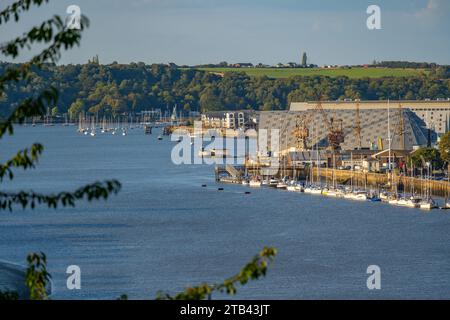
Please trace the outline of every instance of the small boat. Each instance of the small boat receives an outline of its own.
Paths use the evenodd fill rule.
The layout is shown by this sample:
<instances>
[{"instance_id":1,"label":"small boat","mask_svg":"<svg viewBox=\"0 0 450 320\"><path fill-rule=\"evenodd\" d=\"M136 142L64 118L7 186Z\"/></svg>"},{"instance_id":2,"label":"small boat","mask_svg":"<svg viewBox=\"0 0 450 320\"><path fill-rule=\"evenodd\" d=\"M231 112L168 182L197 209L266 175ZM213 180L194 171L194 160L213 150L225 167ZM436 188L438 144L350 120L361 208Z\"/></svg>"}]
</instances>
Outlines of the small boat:
<instances>
[{"instance_id":1,"label":"small boat","mask_svg":"<svg viewBox=\"0 0 450 320\"><path fill-rule=\"evenodd\" d=\"M389 201L389 193L385 192L381 192L383 193L380 193L379 197L381 201L387 201L385 202Z\"/></svg>"},{"instance_id":2,"label":"small boat","mask_svg":"<svg viewBox=\"0 0 450 320\"><path fill-rule=\"evenodd\" d=\"M279 182L277 179L270 179L269 182L269 186L273 187L277 187L277 186Z\"/></svg>"},{"instance_id":3,"label":"small boat","mask_svg":"<svg viewBox=\"0 0 450 320\"><path fill-rule=\"evenodd\" d=\"M334 189L328 189L325 195L329 197L338 197L338 191Z\"/></svg>"},{"instance_id":4,"label":"small boat","mask_svg":"<svg viewBox=\"0 0 450 320\"><path fill-rule=\"evenodd\" d=\"M354 195L353 192L347 192L343 194L343 197L346 199L353 199Z\"/></svg>"},{"instance_id":5,"label":"small boat","mask_svg":"<svg viewBox=\"0 0 450 320\"><path fill-rule=\"evenodd\" d=\"M317 195L321 195L322 193L322 188L315 186L317 187L312 187L310 193L311 194Z\"/></svg>"},{"instance_id":6,"label":"small boat","mask_svg":"<svg viewBox=\"0 0 450 320\"><path fill-rule=\"evenodd\" d=\"M353 200L360 201L367 201L368 199L368 197L367 192L363 191L355 191L357 192L353 192L351 199Z\"/></svg>"},{"instance_id":7,"label":"small boat","mask_svg":"<svg viewBox=\"0 0 450 320\"><path fill-rule=\"evenodd\" d=\"M278 189L287 189L288 186L285 182L281 181L276 185L277 190Z\"/></svg>"},{"instance_id":8,"label":"small boat","mask_svg":"<svg viewBox=\"0 0 450 320\"><path fill-rule=\"evenodd\" d=\"M407 206L408 200L404 198L399 198L401 199L398 199L396 204L399 206Z\"/></svg>"},{"instance_id":9,"label":"small boat","mask_svg":"<svg viewBox=\"0 0 450 320\"><path fill-rule=\"evenodd\" d=\"M394 205L398 205L398 199L396 198L390 198L388 201L389 204Z\"/></svg>"},{"instance_id":10,"label":"small boat","mask_svg":"<svg viewBox=\"0 0 450 320\"><path fill-rule=\"evenodd\" d=\"M294 191L299 191L297 187L298 187L298 183L296 181L292 180L288 183L287 184L287 188L286 186L287 191L296 192Z\"/></svg>"},{"instance_id":11,"label":"small boat","mask_svg":"<svg viewBox=\"0 0 450 320\"><path fill-rule=\"evenodd\" d=\"M444 206L440 208L446 210L450 209L450 202L446 202Z\"/></svg>"},{"instance_id":12,"label":"small boat","mask_svg":"<svg viewBox=\"0 0 450 320\"><path fill-rule=\"evenodd\" d=\"M261 181L253 179L253 180L250 181L249 184L250 187L261 187Z\"/></svg>"},{"instance_id":13,"label":"small boat","mask_svg":"<svg viewBox=\"0 0 450 320\"><path fill-rule=\"evenodd\" d=\"M158 135L157 139L159 140L163 140L162 136L160 135Z\"/></svg>"},{"instance_id":14,"label":"small boat","mask_svg":"<svg viewBox=\"0 0 450 320\"><path fill-rule=\"evenodd\" d=\"M433 199L429 198L429 199L421 201L419 204L419 207L420 209L429 210L437 208L437 206Z\"/></svg>"},{"instance_id":15,"label":"small boat","mask_svg":"<svg viewBox=\"0 0 450 320\"><path fill-rule=\"evenodd\" d=\"M421 199L420 198L412 197L406 201L406 206L410 208L419 208L420 206Z\"/></svg>"},{"instance_id":16,"label":"small boat","mask_svg":"<svg viewBox=\"0 0 450 320\"><path fill-rule=\"evenodd\" d=\"M242 181L242 185L247 186L249 186L249 181L245 179Z\"/></svg>"}]
</instances>

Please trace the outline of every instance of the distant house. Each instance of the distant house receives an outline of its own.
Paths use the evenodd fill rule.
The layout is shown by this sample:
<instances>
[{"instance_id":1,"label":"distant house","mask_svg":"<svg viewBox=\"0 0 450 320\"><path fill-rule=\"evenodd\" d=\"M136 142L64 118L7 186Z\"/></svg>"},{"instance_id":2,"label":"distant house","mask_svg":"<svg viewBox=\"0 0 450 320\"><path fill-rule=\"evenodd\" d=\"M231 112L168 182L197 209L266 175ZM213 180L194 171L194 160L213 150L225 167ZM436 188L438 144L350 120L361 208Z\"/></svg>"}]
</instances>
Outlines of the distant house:
<instances>
[{"instance_id":1,"label":"distant house","mask_svg":"<svg viewBox=\"0 0 450 320\"><path fill-rule=\"evenodd\" d=\"M232 67L237 68L249 68L253 67L253 64L251 63L236 63L232 65Z\"/></svg>"},{"instance_id":2,"label":"distant house","mask_svg":"<svg viewBox=\"0 0 450 320\"><path fill-rule=\"evenodd\" d=\"M285 65L287 65L287 67L291 68L295 68L300 66L296 63L294 62L289 62Z\"/></svg>"}]
</instances>

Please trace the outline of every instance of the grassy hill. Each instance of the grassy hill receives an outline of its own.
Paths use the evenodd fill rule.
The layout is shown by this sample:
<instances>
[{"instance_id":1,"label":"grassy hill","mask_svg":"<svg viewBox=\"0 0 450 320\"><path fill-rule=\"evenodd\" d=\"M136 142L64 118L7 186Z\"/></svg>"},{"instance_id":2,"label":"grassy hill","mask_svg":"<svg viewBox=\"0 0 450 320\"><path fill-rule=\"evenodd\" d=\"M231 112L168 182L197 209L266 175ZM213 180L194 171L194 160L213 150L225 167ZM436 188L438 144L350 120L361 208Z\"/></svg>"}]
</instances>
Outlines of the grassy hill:
<instances>
[{"instance_id":1,"label":"grassy hill","mask_svg":"<svg viewBox=\"0 0 450 320\"><path fill-rule=\"evenodd\" d=\"M314 76L318 75L334 77L342 76L346 76L350 78L362 78L367 77L371 78L394 77L399 77L416 76L422 73L428 73L429 71L425 69L414 69L392 68L357 68L347 69L341 68L331 69L313 68L309 69L295 68L197 68L197 69L216 73L233 72L244 72L251 76L266 76L270 78L287 78L295 76Z\"/></svg>"}]
</instances>

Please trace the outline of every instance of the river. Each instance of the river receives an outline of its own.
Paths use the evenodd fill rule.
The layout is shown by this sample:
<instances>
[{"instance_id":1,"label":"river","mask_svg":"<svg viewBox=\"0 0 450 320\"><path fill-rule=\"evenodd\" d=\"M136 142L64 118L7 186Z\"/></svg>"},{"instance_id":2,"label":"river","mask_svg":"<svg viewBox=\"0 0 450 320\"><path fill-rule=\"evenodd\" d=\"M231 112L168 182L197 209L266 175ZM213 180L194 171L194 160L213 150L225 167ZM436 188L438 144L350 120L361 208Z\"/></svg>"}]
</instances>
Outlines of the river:
<instances>
[{"instance_id":1,"label":"river","mask_svg":"<svg viewBox=\"0 0 450 320\"><path fill-rule=\"evenodd\" d=\"M76 207L56 210L40 207L33 211L17 209L12 213L0 212L0 259L23 264L28 252L44 251L48 258L48 268L53 277L53 299L114 299L125 293L132 299L153 299L159 290L174 293L188 286L205 282L218 282L236 273L248 260L265 246L277 247L278 254L265 278L238 288L236 298L247 299L450 299L450 214L440 210L427 213L414 209L393 207L383 203L365 203L293 193L267 188L251 190L240 185L222 185L224 191L218 191L214 178L214 168L208 165L174 165L170 159L173 143L166 137L161 141L157 140L157 131L145 136L142 129L131 130L127 136L102 134L92 137L78 134L75 127L36 127L19 127L13 137L6 137L0 141L0 159L5 160L17 150L38 141L44 144L45 150L36 170L16 171L14 182L3 182L2 190L32 189L42 192L74 189L83 184L111 178L119 179L123 186L121 192L107 201L79 202ZM66 286L66 267L77 264L81 269L81 290L68 290ZM378 265L381 270L381 290L369 290L366 285L368 265Z\"/></svg>"}]
</instances>

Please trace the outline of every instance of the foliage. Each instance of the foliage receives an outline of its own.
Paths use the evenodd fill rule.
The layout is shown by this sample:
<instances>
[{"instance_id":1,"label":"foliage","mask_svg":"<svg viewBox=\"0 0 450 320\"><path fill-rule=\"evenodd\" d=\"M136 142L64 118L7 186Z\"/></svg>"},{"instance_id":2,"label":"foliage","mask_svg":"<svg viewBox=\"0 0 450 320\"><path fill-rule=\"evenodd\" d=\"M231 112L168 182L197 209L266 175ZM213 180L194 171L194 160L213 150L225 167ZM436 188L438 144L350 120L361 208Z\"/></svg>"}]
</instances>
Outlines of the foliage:
<instances>
[{"instance_id":1,"label":"foliage","mask_svg":"<svg viewBox=\"0 0 450 320\"><path fill-rule=\"evenodd\" d=\"M4 301L19 300L19 295L17 291L1 290L0 291L0 301Z\"/></svg>"},{"instance_id":2,"label":"foliage","mask_svg":"<svg viewBox=\"0 0 450 320\"><path fill-rule=\"evenodd\" d=\"M413 164L416 168L425 168L427 167L426 163L428 163L428 162L432 164L433 168L438 169L442 168L443 163L441 157L439 150L438 150L434 148L421 148L417 150L411 155L411 160Z\"/></svg>"},{"instance_id":3,"label":"foliage","mask_svg":"<svg viewBox=\"0 0 450 320\"><path fill-rule=\"evenodd\" d=\"M44 49L24 64L3 64L0 70L0 96L11 108L2 108L5 120L0 123L0 139L4 138L6 134L14 135L14 125L23 123L29 117L43 117L51 107L53 115L57 113L58 91L52 83L41 84L36 82L35 74L41 72L50 65L54 65L58 60L62 50L67 50L80 43L81 33L88 24L86 17L82 17L80 30L66 28L61 18L57 15L38 26L33 27L26 33L10 41L0 45L0 52L5 56L13 59L18 57L21 50L25 48L30 48L34 44L44 45ZM74 206L76 200L91 200L105 198L119 191L121 186L117 180L103 181L81 187L73 192L62 192L47 195L31 191L8 192L0 191L0 210L12 210L14 205L19 205L24 209L28 207L32 209L40 203L52 208L60 206ZM46 268L46 256L42 253L33 253L27 256L28 267L25 282L30 291L30 300L47 299L46 286L51 277ZM12 180L14 176L14 169L21 169L25 170L34 168L43 150L43 145L36 143L29 148L19 151L4 163L0 164L0 183L7 179ZM0 25L4 25L13 18L16 23L21 19L22 14L34 6L40 6L49 0L16 0L0 12ZM11 95L12 102L5 98L12 87L23 87L30 88L21 95ZM14 292L2 292L1 297L5 299L17 299L18 295Z\"/></svg>"},{"instance_id":4,"label":"foliage","mask_svg":"<svg viewBox=\"0 0 450 320\"><path fill-rule=\"evenodd\" d=\"M28 267L26 273L25 283L29 290L30 294L30 300L43 300L47 299L47 286L51 278L50 274L47 271L46 266L47 262L45 253L33 253L28 255L27 258Z\"/></svg>"},{"instance_id":5,"label":"foliage","mask_svg":"<svg viewBox=\"0 0 450 320\"><path fill-rule=\"evenodd\" d=\"M382 61L380 62L376 62L372 65L375 65L379 67L396 68L417 68L426 69L438 67L436 63L419 62L399 61Z\"/></svg>"},{"instance_id":6,"label":"foliage","mask_svg":"<svg viewBox=\"0 0 450 320\"><path fill-rule=\"evenodd\" d=\"M410 68L406 69L394 68L386 68L382 67L378 68L370 68L357 66L351 67L324 68L314 67L310 67L308 64L308 68L268 67L244 68L220 67L203 67L195 68L196 70L207 71L213 73L238 72L242 72L252 77L263 77L265 76L272 79L286 79L296 77L329 77L331 78L346 77L350 79L362 79L366 78L371 79L397 78L408 77L413 77L415 78L425 76L431 73L433 70L423 69L416 69ZM183 68L183 70L188 70L187 68Z\"/></svg>"},{"instance_id":7,"label":"foliage","mask_svg":"<svg viewBox=\"0 0 450 320\"><path fill-rule=\"evenodd\" d=\"M266 247L248 263L243 267L239 273L225 280L224 282L210 285L205 283L195 287L190 287L179 293L173 296L166 293L159 292L157 298L160 300L203 300L207 298L211 299L211 295L215 292L225 293L229 295L234 295L237 291L237 284L245 285L249 280L256 280L266 275L267 269L270 262L272 262L277 252L276 249Z\"/></svg>"},{"instance_id":8,"label":"foliage","mask_svg":"<svg viewBox=\"0 0 450 320\"><path fill-rule=\"evenodd\" d=\"M47 263L46 254L42 253L32 253L27 256L27 267L25 275L25 284L28 289L29 293L29 300L43 300L48 299L47 290L48 292L48 286L51 279L51 275L47 272ZM19 295L17 291L0 291L0 301L5 300L19 300Z\"/></svg>"},{"instance_id":9,"label":"foliage","mask_svg":"<svg viewBox=\"0 0 450 320\"><path fill-rule=\"evenodd\" d=\"M80 113L85 112L101 116L115 116L125 113L135 113L153 108L159 108L170 112L175 104L185 112L194 111L237 110L247 109L264 110L285 110L291 101L307 101L315 98L315 91L320 87L324 93L323 99L334 100L347 98L367 100L394 99L432 99L450 97L450 80L428 76L415 69L353 68L349 69L281 68L240 68L182 69L168 65L148 65L141 63L100 65L97 61L81 65L71 65L57 66L48 63L38 69L34 68L29 72L28 81L9 82L0 101L0 116L4 118L17 107L17 102L33 97L41 103L42 114L57 105L59 113L67 113L75 120ZM23 65L0 63L0 74L12 68L19 68ZM37 95L38 90L49 88L54 90L41 97ZM53 97L55 92L60 92L57 104ZM27 114L28 119L32 116Z\"/></svg>"},{"instance_id":10,"label":"foliage","mask_svg":"<svg viewBox=\"0 0 450 320\"><path fill-rule=\"evenodd\" d=\"M450 165L450 132L448 132L442 136L439 143L439 150L442 160L446 163Z\"/></svg>"},{"instance_id":11,"label":"foliage","mask_svg":"<svg viewBox=\"0 0 450 320\"><path fill-rule=\"evenodd\" d=\"M58 59L62 48L69 49L79 44L82 29L87 25L87 19L83 17L80 30L66 29L60 16L55 16L23 35L0 46L0 53L15 59L19 54L20 50L35 43L49 44L43 51L24 64L1 64L0 69L0 99L6 120L0 123L0 140L6 134L14 134L14 124L24 122L28 117L44 116L48 109L52 108L52 114L56 114L60 106L66 113L69 108L72 116L78 114L84 106L80 101L88 100L91 112L109 112L114 115L124 111L128 108L135 109L143 99L142 92L155 99L162 99L167 103L175 103L180 97L172 91L179 84L181 92L188 84L205 82L211 95L210 99L219 99L214 96L220 93L212 89L211 84L217 84L217 77L204 73L189 71L182 73L178 70L154 65L143 77L142 72L145 65L136 65L136 71L142 74L136 78L143 83L136 82L134 72L128 74L119 68L113 67L107 70L95 59L78 73L71 67L64 67L69 74L70 82L64 82L65 78L57 80L61 76L54 64ZM33 209L37 204L44 204L51 208L62 206L75 206L75 200L108 198L110 194L117 193L121 186L119 182L112 180L102 183L98 182L80 188L72 192L63 192L47 195L29 191L20 191L16 193L0 192L0 210L12 210L15 204ZM258 279L266 274L268 264L276 253L275 249L266 248L239 272L239 274L213 286L204 285L189 289L172 297L165 294L165 299L203 299L215 291L226 292L233 295L236 291L236 283L244 284L253 279ZM31 300L43 300L48 298L46 288L51 278L46 268L47 262L46 256L43 252L28 254L25 284L29 288ZM15 177L13 169L21 168L25 170L34 168L43 150L43 145L36 143L29 148L17 152L11 159L0 165L0 183L5 177L11 180ZM0 12L0 24L4 24L12 18L17 22L23 12L28 11L32 5L39 6L48 0L18 0ZM186 101L185 107L194 101L194 93L198 96L203 89L199 86L194 90L183 92L182 100ZM226 94L244 94L244 88L222 87ZM0 299L19 299L16 292L0 292ZM58 89L72 97L56 107L58 102ZM227 103L236 103L233 96ZM129 299L125 294L119 298L123 300ZM121 79L118 85L112 78ZM56 79L49 77L52 72ZM82 94L74 93L81 89ZM127 105L128 100L133 102Z\"/></svg>"},{"instance_id":12,"label":"foliage","mask_svg":"<svg viewBox=\"0 0 450 320\"><path fill-rule=\"evenodd\" d=\"M57 112L56 105L58 101L58 90L50 84L42 85L34 83L34 74L45 69L48 63L54 63L59 59L61 50L71 48L79 43L83 29L89 24L86 17L82 17L80 30L66 28L60 16L55 16L40 25L32 28L21 36L0 46L0 50L3 55L13 58L18 57L20 50L24 48L30 48L32 44L38 43L48 45L43 50L32 58L29 62L22 64L8 64L7 68L0 69L0 96L12 86L26 86L31 89L22 96L11 95L14 102L8 101L13 107L6 120L0 123L0 140L7 133L11 135L14 133L14 124L23 122L29 117L44 116L48 108L52 108L52 114ZM33 191L8 192L0 191L0 210L11 210L14 204L21 205L23 209L29 207L33 208L38 204L44 204L51 208L55 208L59 205L66 206L74 206L76 200L86 199L90 201L95 199L106 198L111 194L119 192L121 186L118 181L112 180L103 182L97 182L78 189L73 192L62 192L48 195L37 193ZM6 177L12 180L14 176L13 169L33 169L43 151L43 145L36 143L28 149L18 151L11 159L0 165L0 183ZM22 13L29 10L31 6L38 6L49 1L45 0L19 0L6 7L0 14L0 25L7 23L12 17L17 23L20 19Z\"/></svg>"}]
</instances>

